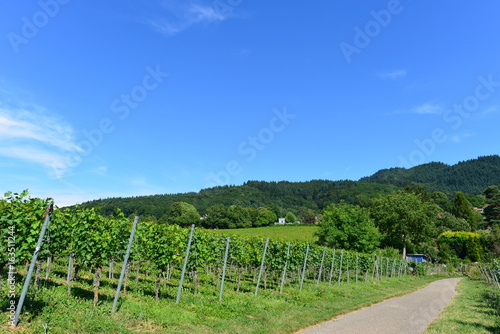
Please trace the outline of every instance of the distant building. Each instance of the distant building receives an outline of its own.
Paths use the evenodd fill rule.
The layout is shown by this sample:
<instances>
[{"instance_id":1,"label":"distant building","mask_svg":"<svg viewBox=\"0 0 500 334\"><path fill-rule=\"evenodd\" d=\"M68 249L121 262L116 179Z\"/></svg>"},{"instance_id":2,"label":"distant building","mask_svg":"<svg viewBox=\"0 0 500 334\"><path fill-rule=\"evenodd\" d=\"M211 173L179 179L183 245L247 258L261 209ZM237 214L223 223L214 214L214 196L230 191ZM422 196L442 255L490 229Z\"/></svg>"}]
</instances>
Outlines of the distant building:
<instances>
[{"instance_id":1,"label":"distant building","mask_svg":"<svg viewBox=\"0 0 500 334\"><path fill-rule=\"evenodd\" d=\"M275 225L285 225L286 223L285 218L280 218L279 217L278 222L275 223Z\"/></svg>"},{"instance_id":2,"label":"distant building","mask_svg":"<svg viewBox=\"0 0 500 334\"><path fill-rule=\"evenodd\" d=\"M427 262L426 257L424 254L407 254L406 257L406 261L411 262L415 262L420 263Z\"/></svg>"}]
</instances>

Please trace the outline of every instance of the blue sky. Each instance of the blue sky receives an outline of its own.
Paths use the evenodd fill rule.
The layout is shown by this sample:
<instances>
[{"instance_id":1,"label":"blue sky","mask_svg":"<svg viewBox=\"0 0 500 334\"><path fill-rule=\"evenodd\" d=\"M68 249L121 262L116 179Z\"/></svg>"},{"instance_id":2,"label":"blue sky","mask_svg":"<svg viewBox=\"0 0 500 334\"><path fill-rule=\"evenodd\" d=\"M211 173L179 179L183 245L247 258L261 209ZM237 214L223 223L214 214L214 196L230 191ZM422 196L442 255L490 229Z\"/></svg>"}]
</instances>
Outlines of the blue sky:
<instances>
[{"instance_id":1,"label":"blue sky","mask_svg":"<svg viewBox=\"0 0 500 334\"><path fill-rule=\"evenodd\" d=\"M358 179L383 168L408 167L436 160L450 164L484 155L498 154L500 111L500 26L498 22L499 3L493 0L474 2L408 0L394 1L295 1L280 2L239 0L193 1L129 0L89 1L63 0L3 1L0 5L0 192L29 189L32 196L51 197L61 206L98 198L196 191L213 185L241 184L248 180L287 181Z\"/></svg>"}]
</instances>

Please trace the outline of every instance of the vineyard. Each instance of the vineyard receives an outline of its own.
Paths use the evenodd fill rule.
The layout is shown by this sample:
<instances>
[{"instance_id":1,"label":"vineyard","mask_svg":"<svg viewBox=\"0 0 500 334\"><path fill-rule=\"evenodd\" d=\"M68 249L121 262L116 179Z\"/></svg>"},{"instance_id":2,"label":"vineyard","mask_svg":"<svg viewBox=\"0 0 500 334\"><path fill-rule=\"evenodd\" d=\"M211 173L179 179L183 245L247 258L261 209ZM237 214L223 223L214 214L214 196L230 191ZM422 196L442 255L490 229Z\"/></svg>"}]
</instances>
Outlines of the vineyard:
<instances>
[{"instance_id":1,"label":"vineyard","mask_svg":"<svg viewBox=\"0 0 500 334\"><path fill-rule=\"evenodd\" d=\"M48 213L49 201L28 197L27 191L20 194L8 193L5 200L0 201L0 220L5 242L2 243L1 271L9 267L7 286L13 286L12 297L17 296L21 281L33 256L44 219L50 220L42 246L37 252L35 275L29 291L30 299L36 299L36 290L40 280L57 282L66 286L68 296L73 295L72 286L78 287L78 295L83 290L93 293L93 302L96 306L102 298L109 300L113 294L98 295L104 291L102 285L119 287L117 276L122 268L125 275L123 291L132 289L155 300L166 299L180 303L183 296L203 294L217 296L220 301L224 298L224 293L250 293L256 296L263 290L283 294L290 288L302 290L305 285L340 285L368 281L374 281L406 275L409 271L407 263L399 259L326 248L302 242L283 242L254 237L224 237L209 230L160 224L149 221L139 221L133 242L128 263L122 267L133 224L132 220L117 212L114 217L103 217L91 209L57 210ZM2 307L9 306L8 299ZM2 286L6 282L2 274Z\"/></svg>"}]
</instances>

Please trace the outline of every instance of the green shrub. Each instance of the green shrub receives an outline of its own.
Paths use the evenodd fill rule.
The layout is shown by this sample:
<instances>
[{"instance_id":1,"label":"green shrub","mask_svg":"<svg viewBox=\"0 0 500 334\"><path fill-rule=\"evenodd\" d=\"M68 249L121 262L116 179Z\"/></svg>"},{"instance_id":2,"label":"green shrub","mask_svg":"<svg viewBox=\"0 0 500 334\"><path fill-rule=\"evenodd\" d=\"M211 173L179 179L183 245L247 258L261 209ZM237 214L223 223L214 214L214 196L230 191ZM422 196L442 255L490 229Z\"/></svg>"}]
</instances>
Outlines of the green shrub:
<instances>
[{"instance_id":1,"label":"green shrub","mask_svg":"<svg viewBox=\"0 0 500 334\"><path fill-rule=\"evenodd\" d=\"M459 231L461 232L454 232L448 231L440 234L437 240L438 246L441 252L441 260L445 260L449 261L453 255L461 259L467 259L473 262L476 262L482 260L484 256L484 239L482 235L476 233Z\"/></svg>"}]
</instances>

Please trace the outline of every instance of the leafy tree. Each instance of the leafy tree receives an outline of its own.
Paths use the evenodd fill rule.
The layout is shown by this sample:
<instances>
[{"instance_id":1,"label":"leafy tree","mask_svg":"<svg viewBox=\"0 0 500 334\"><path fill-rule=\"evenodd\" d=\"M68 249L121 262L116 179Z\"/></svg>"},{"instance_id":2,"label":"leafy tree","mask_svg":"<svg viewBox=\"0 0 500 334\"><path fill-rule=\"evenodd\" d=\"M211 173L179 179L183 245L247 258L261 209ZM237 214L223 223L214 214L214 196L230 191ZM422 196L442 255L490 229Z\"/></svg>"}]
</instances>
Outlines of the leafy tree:
<instances>
[{"instance_id":1,"label":"leafy tree","mask_svg":"<svg viewBox=\"0 0 500 334\"><path fill-rule=\"evenodd\" d=\"M449 231L443 233L439 235L437 242L440 249L444 246L445 253L449 251L445 244L452 250L453 254L459 258L464 259L468 259L471 261L478 261L482 259L484 255L484 250L483 245L484 241L482 235L476 233L468 232L453 232Z\"/></svg>"},{"instance_id":2,"label":"leafy tree","mask_svg":"<svg viewBox=\"0 0 500 334\"><path fill-rule=\"evenodd\" d=\"M217 204L209 207L206 211L206 216L202 223L205 228L215 228L226 229L231 228L231 221L228 216L228 211L225 206L221 204Z\"/></svg>"},{"instance_id":3,"label":"leafy tree","mask_svg":"<svg viewBox=\"0 0 500 334\"><path fill-rule=\"evenodd\" d=\"M380 234L369 214L368 210L360 207L347 204L343 202L339 204L332 204L323 210L319 223L319 228L317 235L319 238L319 244L327 246L352 250L363 252L372 252L379 244Z\"/></svg>"},{"instance_id":4,"label":"leafy tree","mask_svg":"<svg viewBox=\"0 0 500 334\"><path fill-rule=\"evenodd\" d=\"M486 230L479 230L475 233L481 234L484 240L484 245L487 252L484 260L487 262L491 262L494 258L500 258L500 226L495 226Z\"/></svg>"},{"instance_id":5,"label":"leafy tree","mask_svg":"<svg viewBox=\"0 0 500 334\"><path fill-rule=\"evenodd\" d=\"M432 200L432 198L426 188L419 184L412 184L414 185L409 185L405 187L405 191L409 193L413 193L419 196L423 202L428 202Z\"/></svg>"},{"instance_id":6,"label":"leafy tree","mask_svg":"<svg viewBox=\"0 0 500 334\"><path fill-rule=\"evenodd\" d=\"M444 192L440 191L435 191L430 195L432 200L444 210L448 212L451 212L452 208L452 206L451 202L449 198Z\"/></svg>"},{"instance_id":7,"label":"leafy tree","mask_svg":"<svg viewBox=\"0 0 500 334\"><path fill-rule=\"evenodd\" d=\"M420 196L413 193L399 191L391 194L377 198L370 209L372 217L375 221L378 228L384 235L383 245L403 249L403 257L405 257L407 245L409 242L416 244L427 241L435 234L435 225L440 209L435 203L429 202L424 202Z\"/></svg>"},{"instance_id":8,"label":"leafy tree","mask_svg":"<svg viewBox=\"0 0 500 334\"><path fill-rule=\"evenodd\" d=\"M307 224L316 224L316 216L311 214L312 215L306 215L302 216L302 223Z\"/></svg>"},{"instance_id":9,"label":"leafy tree","mask_svg":"<svg viewBox=\"0 0 500 334\"><path fill-rule=\"evenodd\" d=\"M267 226L277 222L277 215L272 211L265 208L259 208L257 217L253 224L254 227Z\"/></svg>"},{"instance_id":10,"label":"leafy tree","mask_svg":"<svg viewBox=\"0 0 500 334\"><path fill-rule=\"evenodd\" d=\"M231 205L228 209L228 216L231 222L231 228L248 228L252 226L252 221L248 210L238 205Z\"/></svg>"},{"instance_id":11,"label":"leafy tree","mask_svg":"<svg viewBox=\"0 0 500 334\"><path fill-rule=\"evenodd\" d=\"M486 206L484 210L484 215L487 222L487 226L490 227L496 225L500 225L500 186L490 186L483 191L486 197Z\"/></svg>"},{"instance_id":12,"label":"leafy tree","mask_svg":"<svg viewBox=\"0 0 500 334\"><path fill-rule=\"evenodd\" d=\"M438 217L436 223L437 233L442 233L448 231L470 231L470 225L464 218L459 218L448 212L441 212Z\"/></svg>"},{"instance_id":13,"label":"leafy tree","mask_svg":"<svg viewBox=\"0 0 500 334\"><path fill-rule=\"evenodd\" d=\"M195 207L191 204L184 202L176 202L172 204L168 213L167 222L172 225L174 224L183 227L189 226L193 224L200 225L200 216Z\"/></svg>"},{"instance_id":14,"label":"leafy tree","mask_svg":"<svg viewBox=\"0 0 500 334\"><path fill-rule=\"evenodd\" d=\"M297 221L297 217L291 212L287 212L285 216L285 221L289 223L295 223Z\"/></svg>"},{"instance_id":15,"label":"leafy tree","mask_svg":"<svg viewBox=\"0 0 500 334\"><path fill-rule=\"evenodd\" d=\"M275 214L277 218L276 219L281 217L281 211L279 207L275 204L270 204L269 206L268 204L266 208Z\"/></svg>"},{"instance_id":16,"label":"leafy tree","mask_svg":"<svg viewBox=\"0 0 500 334\"><path fill-rule=\"evenodd\" d=\"M456 217L465 219L469 224L472 230L477 230L477 220L474 213L472 206L465 196L462 192L457 192L455 196L453 205L452 212Z\"/></svg>"}]
</instances>

